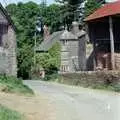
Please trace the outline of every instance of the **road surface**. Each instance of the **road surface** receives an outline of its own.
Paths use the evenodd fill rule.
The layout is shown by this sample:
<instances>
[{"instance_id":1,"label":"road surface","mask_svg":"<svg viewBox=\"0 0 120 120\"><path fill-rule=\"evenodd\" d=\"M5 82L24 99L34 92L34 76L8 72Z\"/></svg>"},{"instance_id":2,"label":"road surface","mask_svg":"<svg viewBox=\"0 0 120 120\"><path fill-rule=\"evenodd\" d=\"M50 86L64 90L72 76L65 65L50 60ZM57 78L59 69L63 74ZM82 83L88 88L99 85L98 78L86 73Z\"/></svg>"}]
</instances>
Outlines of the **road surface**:
<instances>
[{"instance_id":1,"label":"road surface","mask_svg":"<svg viewBox=\"0 0 120 120\"><path fill-rule=\"evenodd\" d=\"M112 92L108 92L96 90L89 89L71 86L56 84L58 83L51 83L39 81L31 81L27 80L29 81L24 81L24 83L34 90L36 93L37 94L42 94L47 97L49 98L49 100L50 104L55 106L55 110L52 116L52 119L50 120L120 120L120 95L116 93Z\"/></svg>"}]
</instances>

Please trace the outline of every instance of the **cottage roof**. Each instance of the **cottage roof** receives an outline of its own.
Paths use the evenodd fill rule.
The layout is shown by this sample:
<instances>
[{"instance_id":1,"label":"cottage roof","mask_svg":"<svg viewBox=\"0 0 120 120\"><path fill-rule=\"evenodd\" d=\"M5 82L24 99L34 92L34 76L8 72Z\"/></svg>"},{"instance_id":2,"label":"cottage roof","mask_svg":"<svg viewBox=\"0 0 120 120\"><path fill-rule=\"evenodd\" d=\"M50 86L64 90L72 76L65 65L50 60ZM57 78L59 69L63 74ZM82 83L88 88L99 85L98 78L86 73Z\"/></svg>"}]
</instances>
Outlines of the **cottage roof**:
<instances>
[{"instance_id":1,"label":"cottage roof","mask_svg":"<svg viewBox=\"0 0 120 120\"><path fill-rule=\"evenodd\" d=\"M81 37L87 34L86 33L84 30L80 30L76 35L80 38Z\"/></svg>"},{"instance_id":2,"label":"cottage roof","mask_svg":"<svg viewBox=\"0 0 120 120\"><path fill-rule=\"evenodd\" d=\"M51 35L50 36L47 40L45 40L41 43L39 47L36 48L36 51L40 52L39 51L41 52L46 51L46 52L51 48L52 48L53 45L57 42L59 42L61 34L64 32L62 31L57 31L59 32L55 32Z\"/></svg>"},{"instance_id":3,"label":"cottage roof","mask_svg":"<svg viewBox=\"0 0 120 120\"><path fill-rule=\"evenodd\" d=\"M12 26L15 31L16 27L14 25L12 20L6 9L3 7L1 3L0 4L0 11L2 11L8 21L9 24L12 25Z\"/></svg>"},{"instance_id":4,"label":"cottage roof","mask_svg":"<svg viewBox=\"0 0 120 120\"><path fill-rule=\"evenodd\" d=\"M85 21L90 21L101 18L109 16L112 16L120 14L120 1L115 2L106 4L100 8L98 9L92 14L85 19Z\"/></svg>"},{"instance_id":5,"label":"cottage roof","mask_svg":"<svg viewBox=\"0 0 120 120\"><path fill-rule=\"evenodd\" d=\"M61 34L60 40L74 40L78 39L77 36L76 36L72 33L67 30L65 30L62 35Z\"/></svg>"}]
</instances>

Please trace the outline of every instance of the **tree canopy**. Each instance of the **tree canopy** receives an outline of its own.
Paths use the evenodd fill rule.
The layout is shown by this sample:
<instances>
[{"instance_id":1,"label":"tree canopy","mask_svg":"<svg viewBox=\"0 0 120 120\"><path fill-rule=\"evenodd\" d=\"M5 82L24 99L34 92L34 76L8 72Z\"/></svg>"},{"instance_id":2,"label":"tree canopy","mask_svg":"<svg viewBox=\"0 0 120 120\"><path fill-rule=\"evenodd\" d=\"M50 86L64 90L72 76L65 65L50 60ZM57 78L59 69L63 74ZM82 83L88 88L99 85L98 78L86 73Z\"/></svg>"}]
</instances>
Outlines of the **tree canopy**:
<instances>
[{"instance_id":1,"label":"tree canopy","mask_svg":"<svg viewBox=\"0 0 120 120\"><path fill-rule=\"evenodd\" d=\"M52 32L56 31L59 28L60 24L60 14L59 16L60 6L58 5L53 4L49 6L47 6L39 5L33 2L23 3L21 2L17 4L11 4L6 7L16 27L17 41L17 48L18 70L18 76L21 77L25 78L25 79L29 77L29 72L30 74L31 67L33 64L33 58L32 60L34 53L34 41L36 21L37 17L42 16L44 23L44 24L48 24L51 29ZM41 37L41 36L38 32L37 37L37 44L40 44L42 40Z\"/></svg>"},{"instance_id":2,"label":"tree canopy","mask_svg":"<svg viewBox=\"0 0 120 120\"><path fill-rule=\"evenodd\" d=\"M96 0L88 0L85 4L85 6L84 11L85 9L84 13L85 11L84 16L86 17L90 15L92 13L102 5L102 2L99 0L99 2Z\"/></svg>"},{"instance_id":3,"label":"tree canopy","mask_svg":"<svg viewBox=\"0 0 120 120\"><path fill-rule=\"evenodd\" d=\"M81 7L81 4L85 1L81 0L55 0L60 3L62 7L61 13L64 24L65 25L67 25L69 27L74 20L78 20L77 21L79 20L79 16L82 11L80 5Z\"/></svg>"},{"instance_id":4,"label":"tree canopy","mask_svg":"<svg viewBox=\"0 0 120 120\"><path fill-rule=\"evenodd\" d=\"M38 17L42 17L44 23L42 24L47 24L50 28L51 32L57 31L61 25L66 25L69 27L71 24L73 20L79 19L79 14L84 11L81 8L81 4L85 1L83 0L55 0L60 3L62 4L53 4L48 6L41 4L39 5L33 2L29 2L25 3L20 2L17 4L9 4L6 8L10 15L16 27L17 40L17 44L18 48L17 47L18 71L18 77L28 78L31 70L31 68L33 65L34 47L35 35L35 31L36 21ZM56 61L58 60L58 56L56 59L55 54L57 57L57 52L56 50L59 50L55 47L53 47L54 50L52 51L56 51L56 53L52 54L50 54L54 52L48 52L50 53L43 56L39 58L44 60L43 65L45 69L47 68L51 68L49 67L52 66L52 68L57 68L58 70L58 64ZM97 0L88 0L85 5L85 10L84 8L85 13L85 17L92 13L95 10L102 5L95 1ZM42 40L42 34L41 36L38 32L37 35L37 44L40 44ZM82 14L82 16L84 16L83 12ZM47 58L45 57L49 58L50 59L45 59ZM46 61L47 60L47 63L45 64ZM76 15L77 13L78 15L78 16ZM52 55L53 57L53 58L51 57Z\"/></svg>"}]
</instances>

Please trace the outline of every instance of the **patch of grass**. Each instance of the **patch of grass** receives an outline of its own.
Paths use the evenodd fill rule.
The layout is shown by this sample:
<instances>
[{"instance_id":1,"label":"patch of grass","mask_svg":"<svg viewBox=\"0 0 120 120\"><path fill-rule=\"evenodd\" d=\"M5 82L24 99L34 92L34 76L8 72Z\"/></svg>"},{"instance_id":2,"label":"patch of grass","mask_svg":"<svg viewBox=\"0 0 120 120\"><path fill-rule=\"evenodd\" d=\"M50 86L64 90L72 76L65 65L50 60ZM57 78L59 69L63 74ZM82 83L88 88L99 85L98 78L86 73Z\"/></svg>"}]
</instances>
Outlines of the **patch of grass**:
<instances>
[{"instance_id":1,"label":"patch of grass","mask_svg":"<svg viewBox=\"0 0 120 120\"><path fill-rule=\"evenodd\" d=\"M17 78L12 76L0 75L0 91L10 93L16 93L28 95L33 95L34 93L33 92L28 86L24 85L21 79L17 79Z\"/></svg>"},{"instance_id":2,"label":"patch of grass","mask_svg":"<svg viewBox=\"0 0 120 120\"><path fill-rule=\"evenodd\" d=\"M1 105L0 106L0 120L23 120L23 116L17 112L9 109Z\"/></svg>"},{"instance_id":3,"label":"patch of grass","mask_svg":"<svg viewBox=\"0 0 120 120\"><path fill-rule=\"evenodd\" d=\"M109 86L105 85L99 85L93 86L90 88L96 89L107 90L116 92L120 92L120 84L117 84L113 85L107 85Z\"/></svg>"}]
</instances>

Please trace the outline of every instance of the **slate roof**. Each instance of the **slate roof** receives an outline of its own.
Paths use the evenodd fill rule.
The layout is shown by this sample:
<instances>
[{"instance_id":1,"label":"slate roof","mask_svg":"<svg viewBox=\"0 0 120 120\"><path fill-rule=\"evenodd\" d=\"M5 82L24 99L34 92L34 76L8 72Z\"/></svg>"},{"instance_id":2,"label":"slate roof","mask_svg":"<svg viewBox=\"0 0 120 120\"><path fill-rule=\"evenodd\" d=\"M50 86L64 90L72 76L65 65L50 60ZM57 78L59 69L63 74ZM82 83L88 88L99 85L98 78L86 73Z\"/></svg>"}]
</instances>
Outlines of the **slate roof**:
<instances>
[{"instance_id":1,"label":"slate roof","mask_svg":"<svg viewBox=\"0 0 120 120\"><path fill-rule=\"evenodd\" d=\"M85 35L86 33L84 30L80 30L77 34L77 35L79 38Z\"/></svg>"},{"instance_id":2,"label":"slate roof","mask_svg":"<svg viewBox=\"0 0 120 120\"><path fill-rule=\"evenodd\" d=\"M40 46L36 48L36 51L39 52L47 52L51 47L52 49L52 47L55 43L60 41L60 37L63 32L64 31L57 31L59 32L54 32L48 39L43 41L40 45Z\"/></svg>"},{"instance_id":3,"label":"slate roof","mask_svg":"<svg viewBox=\"0 0 120 120\"><path fill-rule=\"evenodd\" d=\"M2 5L0 2L0 11L2 11L3 12L5 16L8 21L9 24L12 25L13 29L16 30L16 28L10 16L7 11Z\"/></svg>"},{"instance_id":4,"label":"slate roof","mask_svg":"<svg viewBox=\"0 0 120 120\"><path fill-rule=\"evenodd\" d=\"M67 31L69 30L65 30L63 31L54 32L52 35L50 35L48 39L43 41L36 49L36 52L47 52L51 47L52 49L52 47L56 42L60 42L60 40L78 40L78 37L80 37L86 34L83 30L78 32L75 36L72 32Z\"/></svg>"},{"instance_id":5,"label":"slate roof","mask_svg":"<svg viewBox=\"0 0 120 120\"><path fill-rule=\"evenodd\" d=\"M100 8L98 9L92 14L85 19L85 21L90 21L101 18L109 16L112 16L120 14L120 1L119 0L116 2L106 4Z\"/></svg>"},{"instance_id":6,"label":"slate roof","mask_svg":"<svg viewBox=\"0 0 120 120\"><path fill-rule=\"evenodd\" d=\"M77 40L78 38L78 37L67 30L65 30L62 35L61 34L60 40Z\"/></svg>"}]
</instances>

